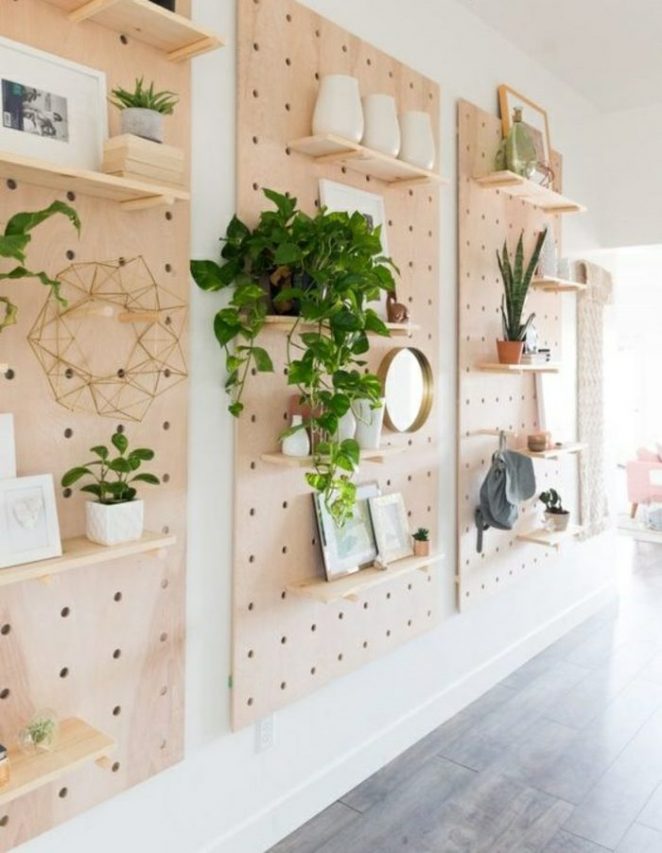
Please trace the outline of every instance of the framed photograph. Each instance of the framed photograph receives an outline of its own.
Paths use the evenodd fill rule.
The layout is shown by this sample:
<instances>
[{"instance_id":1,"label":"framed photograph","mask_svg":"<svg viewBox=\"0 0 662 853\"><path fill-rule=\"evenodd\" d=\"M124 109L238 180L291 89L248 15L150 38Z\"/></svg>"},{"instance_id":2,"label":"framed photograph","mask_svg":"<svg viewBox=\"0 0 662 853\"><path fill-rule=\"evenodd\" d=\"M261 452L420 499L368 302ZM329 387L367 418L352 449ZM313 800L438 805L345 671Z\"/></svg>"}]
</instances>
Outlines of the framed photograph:
<instances>
[{"instance_id":1,"label":"framed photograph","mask_svg":"<svg viewBox=\"0 0 662 853\"><path fill-rule=\"evenodd\" d=\"M569 414L567 380L564 381L563 374L539 373L535 377L539 429L544 432L550 432L552 443L564 443L574 440L573 417Z\"/></svg>"},{"instance_id":2,"label":"framed photograph","mask_svg":"<svg viewBox=\"0 0 662 853\"><path fill-rule=\"evenodd\" d=\"M0 480L0 569L40 560L61 556L62 551L52 475L41 475L10 479Z\"/></svg>"},{"instance_id":3,"label":"framed photograph","mask_svg":"<svg viewBox=\"0 0 662 853\"><path fill-rule=\"evenodd\" d=\"M12 414L8 414L0 413L0 480L16 478L16 458L15 453L14 420Z\"/></svg>"},{"instance_id":4,"label":"framed photograph","mask_svg":"<svg viewBox=\"0 0 662 853\"><path fill-rule=\"evenodd\" d=\"M381 226L381 242L383 254L388 257L387 223L383 196L354 188L354 187L325 179L319 179L319 195L320 205L325 207L332 212L340 212L353 213L357 211L363 215L371 227ZM386 293L382 291L382 296L379 303L375 303L375 309L382 320L387 321L386 300Z\"/></svg>"},{"instance_id":5,"label":"framed photograph","mask_svg":"<svg viewBox=\"0 0 662 853\"><path fill-rule=\"evenodd\" d=\"M548 167L551 167L551 147L547 112L534 102L506 85L501 85L498 89L503 135L507 136L512 124L512 119L514 108L522 108L522 120L528 132L535 147L538 161ZM533 180L540 181L548 175L541 170L533 175Z\"/></svg>"},{"instance_id":6,"label":"framed photograph","mask_svg":"<svg viewBox=\"0 0 662 853\"><path fill-rule=\"evenodd\" d=\"M400 493L395 493L371 498L369 502L379 557L382 563L386 564L413 555L412 539L409 530L406 510L403 497Z\"/></svg>"},{"instance_id":7,"label":"framed photograph","mask_svg":"<svg viewBox=\"0 0 662 853\"><path fill-rule=\"evenodd\" d=\"M314 500L318 527L327 580L331 581L373 565L377 558L378 552L370 514L369 501L381 493L377 482L371 482L357 486L357 499L353 518L342 527L338 527L326 508L323 500L318 494L314 494Z\"/></svg>"},{"instance_id":8,"label":"framed photograph","mask_svg":"<svg viewBox=\"0 0 662 853\"><path fill-rule=\"evenodd\" d=\"M0 150L78 168L98 170L102 162L103 145L107 137L106 76L104 72L71 62L21 43L0 37Z\"/></svg>"}]
</instances>

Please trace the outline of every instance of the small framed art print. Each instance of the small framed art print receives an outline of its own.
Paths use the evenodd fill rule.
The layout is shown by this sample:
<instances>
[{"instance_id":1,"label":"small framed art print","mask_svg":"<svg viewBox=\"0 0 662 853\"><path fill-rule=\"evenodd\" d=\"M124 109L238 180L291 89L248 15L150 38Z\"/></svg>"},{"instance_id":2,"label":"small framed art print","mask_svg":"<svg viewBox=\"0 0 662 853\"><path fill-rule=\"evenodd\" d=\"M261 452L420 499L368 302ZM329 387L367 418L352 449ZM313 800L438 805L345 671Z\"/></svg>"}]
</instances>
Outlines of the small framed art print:
<instances>
[{"instance_id":1,"label":"small framed art print","mask_svg":"<svg viewBox=\"0 0 662 853\"><path fill-rule=\"evenodd\" d=\"M52 475L40 475L12 479L0 480L0 569L35 561L61 556L62 551Z\"/></svg>"},{"instance_id":2,"label":"small framed art print","mask_svg":"<svg viewBox=\"0 0 662 853\"><path fill-rule=\"evenodd\" d=\"M413 555L413 548L411 536L409 532L406 510L403 497L400 493L395 493L371 498L369 502L372 521L380 560L385 564Z\"/></svg>"},{"instance_id":3,"label":"small framed art print","mask_svg":"<svg viewBox=\"0 0 662 853\"><path fill-rule=\"evenodd\" d=\"M326 509L323 498L318 494L313 495L327 580L331 581L373 565L377 558L378 554L368 501L381 493L376 481L357 486L356 504L353 517L343 527L339 527Z\"/></svg>"}]
</instances>

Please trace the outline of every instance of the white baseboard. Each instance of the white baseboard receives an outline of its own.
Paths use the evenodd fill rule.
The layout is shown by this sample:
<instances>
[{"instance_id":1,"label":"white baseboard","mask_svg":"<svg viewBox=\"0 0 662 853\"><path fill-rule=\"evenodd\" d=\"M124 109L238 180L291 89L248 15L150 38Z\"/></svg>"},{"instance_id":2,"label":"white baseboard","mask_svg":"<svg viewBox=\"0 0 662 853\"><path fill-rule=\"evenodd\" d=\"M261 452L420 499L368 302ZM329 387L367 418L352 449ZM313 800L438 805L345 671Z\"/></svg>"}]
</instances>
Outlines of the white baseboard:
<instances>
[{"instance_id":1,"label":"white baseboard","mask_svg":"<svg viewBox=\"0 0 662 853\"><path fill-rule=\"evenodd\" d=\"M511 673L608 603L614 596L614 584L607 584L471 671L377 733L369 740L344 754L299 785L285 793L254 815L205 847L203 853L262 853L332 803L416 742L457 713Z\"/></svg>"}]
</instances>

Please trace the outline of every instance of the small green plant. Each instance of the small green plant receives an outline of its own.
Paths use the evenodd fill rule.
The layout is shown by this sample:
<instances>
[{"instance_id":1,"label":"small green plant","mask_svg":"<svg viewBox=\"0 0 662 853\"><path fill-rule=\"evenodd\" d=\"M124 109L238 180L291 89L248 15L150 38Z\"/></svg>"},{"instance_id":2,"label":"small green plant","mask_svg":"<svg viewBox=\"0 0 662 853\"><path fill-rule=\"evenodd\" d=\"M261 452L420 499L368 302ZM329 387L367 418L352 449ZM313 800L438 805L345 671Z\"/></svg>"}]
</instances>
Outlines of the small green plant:
<instances>
[{"instance_id":1,"label":"small green plant","mask_svg":"<svg viewBox=\"0 0 662 853\"><path fill-rule=\"evenodd\" d=\"M179 100L176 94L170 91L154 92L154 81L147 88L144 83L144 77L136 79L134 91L130 91L118 86L112 92L111 103L119 109L138 108L151 110L164 115L172 115Z\"/></svg>"},{"instance_id":2,"label":"small green plant","mask_svg":"<svg viewBox=\"0 0 662 853\"><path fill-rule=\"evenodd\" d=\"M94 495L99 503L109 505L130 502L136 498L137 490L133 484L140 483L159 485L160 479L151 473L137 473L143 462L152 460L155 454L151 449L141 448L130 451L128 440L123 433L117 432L111 436L111 443L119 454L112 459L109 447L98 445L89 450L96 458L80 466L71 469L64 474L61 481L63 487L68 488L87 476L95 481L82 487L81 491Z\"/></svg>"},{"instance_id":3,"label":"small green plant","mask_svg":"<svg viewBox=\"0 0 662 853\"><path fill-rule=\"evenodd\" d=\"M40 717L26 727L27 734L35 747L42 747L49 744L52 740L56 729L56 723L54 719L46 717Z\"/></svg>"},{"instance_id":4,"label":"small green plant","mask_svg":"<svg viewBox=\"0 0 662 853\"><path fill-rule=\"evenodd\" d=\"M547 512L557 515L563 515L567 514L567 511L563 509L561 496L556 490L552 488L540 494L539 499L545 506Z\"/></svg>"},{"instance_id":5,"label":"small green plant","mask_svg":"<svg viewBox=\"0 0 662 853\"><path fill-rule=\"evenodd\" d=\"M424 528L418 528L413 535L413 539L421 542L425 542L429 541L429 530Z\"/></svg>"},{"instance_id":6,"label":"small green plant","mask_svg":"<svg viewBox=\"0 0 662 853\"><path fill-rule=\"evenodd\" d=\"M66 305L66 301L60 295L60 282L52 278L44 271L34 272L26 267L26 250L32 239L31 231L37 226L56 214L61 214L67 217L79 233L81 225L78 215L72 207L60 201L55 201L47 208L37 211L17 213L9 219L4 230L0 237L0 258L7 258L19 263L7 272L0 272L0 280L17 280L27 278L37 278L42 284L51 288L56 298L61 304ZM7 297L1 296L0 305L4 306L4 312L0 320L0 332L6 327L17 323L18 307Z\"/></svg>"},{"instance_id":7,"label":"small green plant","mask_svg":"<svg viewBox=\"0 0 662 853\"><path fill-rule=\"evenodd\" d=\"M523 310L530 285L537 266L547 232L545 228L537 237L534 250L526 268L524 262L523 233L519 237L515 253L514 264L510 258L507 242L504 243L501 254L497 251L497 258L503 282L504 290L501 306L503 341L524 341L529 327L536 315L532 313L523 324L522 320Z\"/></svg>"}]
</instances>

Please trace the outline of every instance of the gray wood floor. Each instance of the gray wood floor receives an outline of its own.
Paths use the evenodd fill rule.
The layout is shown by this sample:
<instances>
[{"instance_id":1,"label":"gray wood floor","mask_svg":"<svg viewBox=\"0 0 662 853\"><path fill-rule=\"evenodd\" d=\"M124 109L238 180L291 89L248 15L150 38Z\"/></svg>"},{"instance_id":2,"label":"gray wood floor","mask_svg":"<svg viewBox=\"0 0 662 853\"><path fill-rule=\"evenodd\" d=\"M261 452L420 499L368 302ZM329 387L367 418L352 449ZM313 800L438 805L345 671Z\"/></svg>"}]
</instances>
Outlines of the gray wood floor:
<instances>
[{"instance_id":1,"label":"gray wood floor","mask_svg":"<svg viewBox=\"0 0 662 853\"><path fill-rule=\"evenodd\" d=\"M662 853L662 546L639 544L633 571L626 576L618 603L588 620L277 845L271 853L497 853Z\"/></svg>"}]
</instances>

